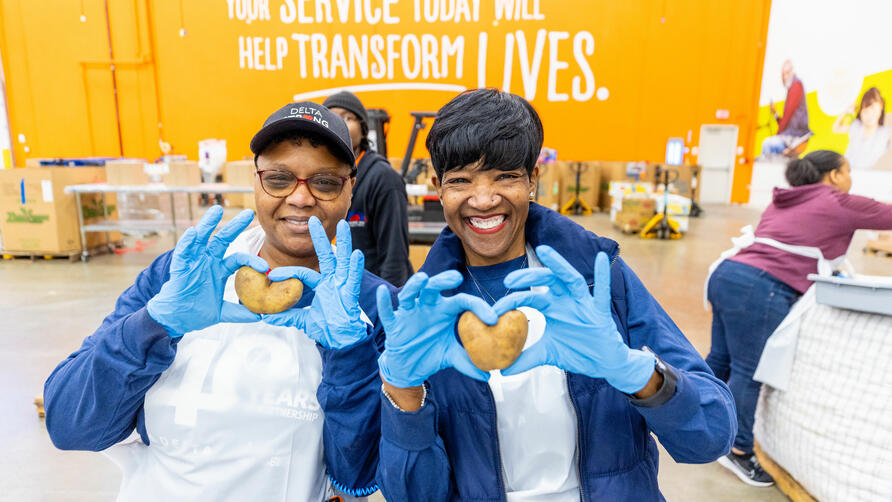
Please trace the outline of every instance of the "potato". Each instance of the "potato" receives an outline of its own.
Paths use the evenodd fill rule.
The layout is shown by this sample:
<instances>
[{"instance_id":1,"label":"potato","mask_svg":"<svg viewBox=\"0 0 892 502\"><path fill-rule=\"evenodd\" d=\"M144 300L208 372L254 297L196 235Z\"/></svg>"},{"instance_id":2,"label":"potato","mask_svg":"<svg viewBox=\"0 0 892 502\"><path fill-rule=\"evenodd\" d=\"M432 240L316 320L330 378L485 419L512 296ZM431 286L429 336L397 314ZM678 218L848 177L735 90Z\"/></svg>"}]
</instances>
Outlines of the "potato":
<instances>
[{"instance_id":1,"label":"potato","mask_svg":"<svg viewBox=\"0 0 892 502\"><path fill-rule=\"evenodd\" d=\"M507 368L519 357L525 344L528 330L528 322L526 316L518 310L512 310L501 315L495 326L490 326L482 322L476 315L469 311L464 312L458 321L458 333L465 349L474 365L484 371L499 370Z\"/></svg>"},{"instance_id":2,"label":"potato","mask_svg":"<svg viewBox=\"0 0 892 502\"><path fill-rule=\"evenodd\" d=\"M271 282L265 274L258 272L249 266L243 266L236 272L235 281L235 290L242 304L249 310L258 314L269 314L282 312L291 308L300 300L303 290L303 284L299 279L293 278L282 281Z\"/></svg>"}]
</instances>

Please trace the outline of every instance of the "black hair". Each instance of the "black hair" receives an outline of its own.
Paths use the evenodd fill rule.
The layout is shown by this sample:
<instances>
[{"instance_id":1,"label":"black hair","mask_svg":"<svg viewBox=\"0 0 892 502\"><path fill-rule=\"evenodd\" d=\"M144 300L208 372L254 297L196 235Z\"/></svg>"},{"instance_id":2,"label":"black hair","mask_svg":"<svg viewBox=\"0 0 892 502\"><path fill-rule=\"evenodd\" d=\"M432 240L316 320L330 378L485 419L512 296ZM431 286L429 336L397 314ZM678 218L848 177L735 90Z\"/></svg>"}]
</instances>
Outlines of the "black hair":
<instances>
[{"instance_id":1,"label":"black hair","mask_svg":"<svg viewBox=\"0 0 892 502\"><path fill-rule=\"evenodd\" d=\"M369 127L365 120L360 119L359 119L361 130L361 135L362 137L360 141L359 146L360 151L365 151L370 149L370 143L368 137Z\"/></svg>"},{"instance_id":2,"label":"black hair","mask_svg":"<svg viewBox=\"0 0 892 502\"><path fill-rule=\"evenodd\" d=\"M481 170L497 169L506 171L523 168L531 175L541 150L543 141L543 129L541 121L534 108L522 97L490 88L465 91L455 97L439 110L425 142L436 174L441 180L445 172L482 161Z\"/></svg>"},{"instance_id":3,"label":"black hair","mask_svg":"<svg viewBox=\"0 0 892 502\"><path fill-rule=\"evenodd\" d=\"M845 158L839 153L829 150L818 150L810 153L799 159L793 159L787 165L785 176L790 185L794 187L818 183L820 183L828 173L841 168L845 162Z\"/></svg>"},{"instance_id":4,"label":"black hair","mask_svg":"<svg viewBox=\"0 0 892 502\"><path fill-rule=\"evenodd\" d=\"M255 169L257 166L257 159L268 149L273 146L283 142L289 142L296 146L302 145L303 141L308 141L312 147L316 148L323 146L339 161L351 167L350 177L355 177L357 170L355 164L343 153L339 149L335 149L330 146L330 140L318 134L310 132L292 130L279 133L272 137L258 154L256 154L254 159Z\"/></svg>"}]
</instances>

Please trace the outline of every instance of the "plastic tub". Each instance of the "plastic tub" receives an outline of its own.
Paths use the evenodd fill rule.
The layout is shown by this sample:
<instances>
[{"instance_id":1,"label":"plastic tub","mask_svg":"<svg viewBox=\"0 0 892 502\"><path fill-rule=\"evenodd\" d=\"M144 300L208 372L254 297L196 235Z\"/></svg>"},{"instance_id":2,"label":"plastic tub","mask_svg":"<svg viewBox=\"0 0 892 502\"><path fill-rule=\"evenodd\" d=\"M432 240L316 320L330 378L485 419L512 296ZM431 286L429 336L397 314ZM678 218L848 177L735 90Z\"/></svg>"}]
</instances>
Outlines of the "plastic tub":
<instances>
[{"instance_id":1,"label":"plastic tub","mask_svg":"<svg viewBox=\"0 0 892 502\"><path fill-rule=\"evenodd\" d=\"M850 310L888 315L892 316L892 277L874 276L858 276L854 278L836 277L826 277L812 274L807 277L815 282L817 303Z\"/></svg>"}]
</instances>

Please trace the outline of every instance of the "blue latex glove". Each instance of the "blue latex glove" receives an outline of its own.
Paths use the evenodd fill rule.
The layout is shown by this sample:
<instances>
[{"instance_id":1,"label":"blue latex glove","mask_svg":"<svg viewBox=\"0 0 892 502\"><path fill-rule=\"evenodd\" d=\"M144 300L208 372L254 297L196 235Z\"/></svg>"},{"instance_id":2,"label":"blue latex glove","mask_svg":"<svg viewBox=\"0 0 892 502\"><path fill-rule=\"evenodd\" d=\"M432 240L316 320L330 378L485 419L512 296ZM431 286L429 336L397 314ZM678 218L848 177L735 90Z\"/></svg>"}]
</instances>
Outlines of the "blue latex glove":
<instances>
[{"instance_id":1,"label":"blue latex glove","mask_svg":"<svg viewBox=\"0 0 892 502\"><path fill-rule=\"evenodd\" d=\"M493 307L498 315L524 305L541 311L546 319L546 329L541 339L522 353L515 363L501 372L505 375L514 375L541 365L552 365L569 372L605 379L615 388L627 394L638 392L644 388L653 374L656 362L653 355L645 351L630 349L624 342L611 316L610 266L607 254L599 253L595 262L595 284L591 295L584 277L550 246L537 246L536 253L544 267L530 268L511 272L503 282L508 289L522 289L538 286L548 286L548 290L540 292L528 291L513 293L498 301Z\"/></svg>"},{"instance_id":2,"label":"blue latex glove","mask_svg":"<svg viewBox=\"0 0 892 502\"><path fill-rule=\"evenodd\" d=\"M166 328L171 337L179 337L188 332L202 329L221 322L256 322L260 320L260 316L251 312L241 305L224 301L223 296L226 280L241 266L249 266L263 274L270 268L262 258L242 253L236 253L224 258L224 254L231 243L252 221L254 214L251 210L242 211L211 238L212 233L222 219L223 207L214 206L207 210L197 225L186 230L175 247L170 267L170 278L162 286L160 290L147 304L147 311L151 318Z\"/></svg>"},{"instance_id":3,"label":"blue latex glove","mask_svg":"<svg viewBox=\"0 0 892 502\"><path fill-rule=\"evenodd\" d=\"M459 316L466 310L470 310L486 324L495 325L498 319L492 308L481 299L467 294L460 294L449 297L442 296L441 291L455 288L464 280L459 272L452 269L429 278L425 273L413 274L398 294L399 308L394 312L390 294L386 287L380 285L377 291L378 314L386 332L385 349L379 360L379 368L383 379L395 387L404 388L419 386L432 375L445 368L452 367L469 377L484 381L489 378L489 374L475 367L464 349L455 336L454 327Z\"/></svg>"},{"instance_id":4,"label":"blue latex glove","mask_svg":"<svg viewBox=\"0 0 892 502\"><path fill-rule=\"evenodd\" d=\"M336 251L332 252L330 241L319 219L313 215L308 222L309 230L319 263L320 273L303 267L280 267L269 272L270 281L279 281L297 277L307 286L315 290L315 295L309 308L293 308L285 312L263 316L263 321L275 325L295 327L302 330L312 339L324 347L336 349L351 345L368 336L367 325L360 317L359 295L364 271L364 256L360 250L352 250L352 240L349 224L342 220L338 223L336 233Z\"/></svg>"}]
</instances>

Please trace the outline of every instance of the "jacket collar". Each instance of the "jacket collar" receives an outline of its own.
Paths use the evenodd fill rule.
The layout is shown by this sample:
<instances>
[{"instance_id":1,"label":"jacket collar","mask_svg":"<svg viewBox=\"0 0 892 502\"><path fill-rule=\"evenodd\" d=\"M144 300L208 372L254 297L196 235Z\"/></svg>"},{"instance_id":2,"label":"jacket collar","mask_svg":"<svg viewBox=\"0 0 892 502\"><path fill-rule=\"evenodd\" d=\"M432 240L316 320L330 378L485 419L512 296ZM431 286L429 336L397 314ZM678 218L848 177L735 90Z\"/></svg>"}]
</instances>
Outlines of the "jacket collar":
<instances>
[{"instance_id":1,"label":"jacket collar","mask_svg":"<svg viewBox=\"0 0 892 502\"><path fill-rule=\"evenodd\" d=\"M614 241L594 234L568 218L531 201L525 228L526 241L534 248L539 245L549 245L559 253L578 271L583 275L589 285L593 284L595 258L598 252L606 252L612 264L619 253L619 245ZM465 260L461 241L447 226L434 243L420 271L432 276L438 273L452 269L463 272Z\"/></svg>"}]
</instances>

